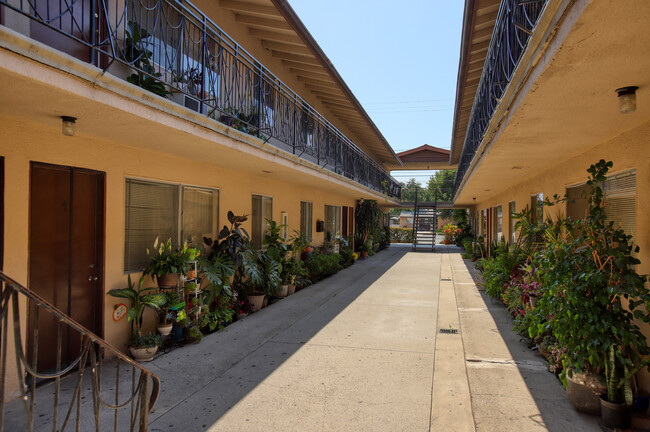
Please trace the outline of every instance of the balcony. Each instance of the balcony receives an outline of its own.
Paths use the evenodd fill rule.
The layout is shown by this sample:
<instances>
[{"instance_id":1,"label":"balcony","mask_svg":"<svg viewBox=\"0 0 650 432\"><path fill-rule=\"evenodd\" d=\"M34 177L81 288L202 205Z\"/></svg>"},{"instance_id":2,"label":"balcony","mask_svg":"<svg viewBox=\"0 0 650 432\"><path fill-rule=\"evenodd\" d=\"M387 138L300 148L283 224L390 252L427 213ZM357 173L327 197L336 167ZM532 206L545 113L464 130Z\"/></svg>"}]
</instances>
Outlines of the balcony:
<instances>
[{"instance_id":1,"label":"balcony","mask_svg":"<svg viewBox=\"0 0 650 432\"><path fill-rule=\"evenodd\" d=\"M531 35L546 5L549 0L502 0L500 5L482 72L475 95L466 130L454 185L454 196L457 196L476 153L481 144L494 115L527 47Z\"/></svg>"},{"instance_id":2,"label":"balcony","mask_svg":"<svg viewBox=\"0 0 650 432\"><path fill-rule=\"evenodd\" d=\"M401 190L399 183L378 163L370 157L314 108L267 69L204 14L188 2L133 0L122 1L114 0L65 2L61 0L48 0L32 3L20 0L0 0L4 25L111 73L162 97L168 98L185 107L229 126L392 198L399 198Z\"/></svg>"}]
</instances>

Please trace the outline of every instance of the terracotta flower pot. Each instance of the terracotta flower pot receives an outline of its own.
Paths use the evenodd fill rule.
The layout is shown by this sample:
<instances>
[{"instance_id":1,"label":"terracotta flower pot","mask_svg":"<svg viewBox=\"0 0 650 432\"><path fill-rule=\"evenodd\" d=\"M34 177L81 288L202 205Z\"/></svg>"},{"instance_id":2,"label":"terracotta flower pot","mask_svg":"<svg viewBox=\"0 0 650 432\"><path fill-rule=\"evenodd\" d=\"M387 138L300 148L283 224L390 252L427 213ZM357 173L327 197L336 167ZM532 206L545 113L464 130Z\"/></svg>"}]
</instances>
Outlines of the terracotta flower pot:
<instances>
[{"instance_id":1,"label":"terracotta flower pot","mask_svg":"<svg viewBox=\"0 0 650 432\"><path fill-rule=\"evenodd\" d=\"M151 361L158 349L157 345L152 347L129 347L129 351L134 359L139 362L144 362Z\"/></svg>"},{"instance_id":2,"label":"terracotta flower pot","mask_svg":"<svg viewBox=\"0 0 650 432\"><path fill-rule=\"evenodd\" d=\"M587 383L595 382L595 378L591 379L585 374L574 373L571 378L567 372L566 378L567 380L567 388L566 386L567 397L576 410L593 415L598 415L601 409L600 394L601 389L595 388Z\"/></svg>"},{"instance_id":3,"label":"terracotta flower pot","mask_svg":"<svg viewBox=\"0 0 650 432\"><path fill-rule=\"evenodd\" d=\"M275 296L278 298L285 298L288 294L288 285L282 285L280 289L277 290Z\"/></svg>"},{"instance_id":4,"label":"terracotta flower pot","mask_svg":"<svg viewBox=\"0 0 650 432\"><path fill-rule=\"evenodd\" d=\"M175 274L165 274L161 276L157 276L158 287L162 289L166 289L177 288L179 280L179 275Z\"/></svg>"},{"instance_id":5,"label":"terracotta flower pot","mask_svg":"<svg viewBox=\"0 0 650 432\"><path fill-rule=\"evenodd\" d=\"M252 294L254 295L249 295L247 296L247 300L252 307L253 307L254 311L258 311L262 309L265 296L264 294Z\"/></svg>"},{"instance_id":6,"label":"terracotta flower pot","mask_svg":"<svg viewBox=\"0 0 650 432\"><path fill-rule=\"evenodd\" d=\"M292 284L293 285L288 285L288 288L287 295L291 295L295 293L296 287L296 286Z\"/></svg>"}]
</instances>

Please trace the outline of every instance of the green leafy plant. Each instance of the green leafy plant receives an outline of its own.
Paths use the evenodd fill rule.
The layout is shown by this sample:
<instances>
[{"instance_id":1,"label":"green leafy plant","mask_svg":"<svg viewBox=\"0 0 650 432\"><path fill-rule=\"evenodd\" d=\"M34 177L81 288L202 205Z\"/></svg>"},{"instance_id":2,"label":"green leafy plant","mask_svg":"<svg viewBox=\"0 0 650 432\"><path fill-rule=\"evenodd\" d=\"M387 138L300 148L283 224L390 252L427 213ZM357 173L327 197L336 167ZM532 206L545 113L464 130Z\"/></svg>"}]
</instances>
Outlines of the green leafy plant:
<instances>
[{"instance_id":1,"label":"green leafy plant","mask_svg":"<svg viewBox=\"0 0 650 432\"><path fill-rule=\"evenodd\" d=\"M356 224L355 237L355 244L360 245L365 244L370 236L381 229L380 224L382 213L375 200L367 200L361 199L358 203L355 209L355 220Z\"/></svg>"},{"instance_id":2,"label":"green leafy plant","mask_svg":"<svg viewBox=\"0 0 650 432\"><path fill-rule=\"evenodd\" d=\"M154 332L152 332L143 335L139 333L133 333L130 337L128 341L128 346L133 347L147 347L162 346L162 338Z\"/></svg>"},{"instance_id":3,"label":"green leafy plant","mask_svg":"<svg viewBox=\"0 0 650 432\"><path fill-rule=\"evenodd\" d=\"M312 281L318 281L338 272L340 268L340 255L335 253L314 253L307 262L307 265Z\"/></svg>"},{"instance_id":4,"label":"green leafy plant","mask_svg":"<svg viewBox=\"0 0 650 432\"><path fill-rule=\"evenodd\" d=\"M649 322L650 292L644 287L648 276L636 274L635 267L640 261L636 258L639 248L633 245L629 236L607 219L601 185L613 163L602 160L587 169L589 174L587 198L588 202L587 216L577 221L566 218L559 219L546 233L547 243L544 249L535 255L534 263L545 291L536 309L542 318L538 324L530 329L532 335L540 334L550 329L559 342L568 349L565 360L568 369L580 372L603 368L607 370L608 385L614 389L623 389L633 372L648 364L642 357L650 354L646 339L635 321ZM611 396L614 402L626 398L613 392ZM556 203L565 201L556 196Z\"/></svg>"},{"instance_id":5,"label":"green leafy plant","mask_svg":"<svg viewBox=\"0 0 650 432\"><path fill-rule=\"evenodd\" d=\"M196 257L197 251L195 248L189 248L186 242L180 250L174 250L172 245L171 238L164 242L160 242L157 237L152 248L158 253L151 255L149 249L145 250L150 259L150 262L144 273L146 275L162 276L166 274L179 274L187 275L189 270L188 263Z\"/></svg>"},{"instance_id":6,"label":"green leafy plant","mask_svg":"<svg viewBox=\"0 0 650 432\"><path fill-rule=\"evenodd\" d=\"M159 78L163 75L156 71L152 62L153 51L149 48L154 44L149 40L150 34L138 24L129 20L126 30L126 35L122 59L135 68L136 72L126 78L128 82L163 97L167 97L170 93L164 83Z\"/></svg>"},{"instance_id":7,"label":"green leafy plant","mask_svg":"<svg viewBox=\"0 0 650 432\"><path fill-rule=\"evenodd\" d=\"M130 304L126 315L128 320L132 322L132 335L142 336L141 330L142 324L142 318L145 308L148 307L157 310L165 304L167 299L164 294L155 292L155 288L142 288L146 276L142 275L139 280L137 287L132 281L130 275L128 275L128 284L127 288L113 289L107 292L107 294L115 297L128 299Z\"/></svg>"}]
</instances>

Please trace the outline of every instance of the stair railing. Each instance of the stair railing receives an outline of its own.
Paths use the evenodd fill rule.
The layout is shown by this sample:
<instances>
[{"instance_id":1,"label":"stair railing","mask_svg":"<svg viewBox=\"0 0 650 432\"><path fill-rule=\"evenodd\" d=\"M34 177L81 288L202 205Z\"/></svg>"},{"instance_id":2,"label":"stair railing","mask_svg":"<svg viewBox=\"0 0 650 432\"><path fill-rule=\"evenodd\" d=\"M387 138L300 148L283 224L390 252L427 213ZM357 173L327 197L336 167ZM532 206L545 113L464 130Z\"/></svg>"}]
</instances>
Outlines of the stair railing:
<instances>
[{"instance_id":1,"label":"stair railing","mask_svg":"<svg viewBox=\"0 0 650 432\"><path fill-rule=\"evenodd\" d=\"M146 431L148 426L148 416L156 401L160 390L160 378L75 321L32 291L0 272L0 432L19 430L51 430L55 431L76 430L108 430L110 423L113 431ZM55 318L57 329L56 369L52 372L37 371L38 359L39 325L43 313ZM62 364L64 334L69 342L78 336L80 347L78 356L67 364ZM16 369L19 397L5 401L9 374L8 369ZM21 321L21 311L29 311L29 327L32 331L31 348L23 338L21 328L25 328L27 320ZM8 340L13 340L14 363L7 360ZM30 349L30 355L25 355L24 347Z\"/></svg>"},{"instance_id":2,"label":"stair railing","mask_svg":"<svg viewBox=\"0 0 650 432\"><path fill-rule=\"evenodd\" d=\"M416 228L418 224L418 190L417 183L415 188L414 211L413 215L412 234L412 248L414 251L417 245L417 228Z\"/></svg>"}]
</instances>

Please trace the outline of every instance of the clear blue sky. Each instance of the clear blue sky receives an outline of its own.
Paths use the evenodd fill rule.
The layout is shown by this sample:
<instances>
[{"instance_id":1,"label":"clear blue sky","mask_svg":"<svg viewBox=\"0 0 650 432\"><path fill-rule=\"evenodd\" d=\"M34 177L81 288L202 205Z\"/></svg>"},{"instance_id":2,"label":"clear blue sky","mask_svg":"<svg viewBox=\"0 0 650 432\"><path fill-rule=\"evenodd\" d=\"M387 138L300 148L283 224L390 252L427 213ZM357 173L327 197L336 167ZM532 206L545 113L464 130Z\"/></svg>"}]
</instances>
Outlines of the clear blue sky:
<instances>
[{"instance_id":1,"label":"clear blue sky","mask_svg":"<svg viewBox=\"0 0 650 432\"><path fill-rule=\"evenodd\" d=\"M290 4L395 151L399 152L425 144L450 149L452 123L462 25L463 0L403 0L399 2L388 0L289 0ZM406 182L411 176L425 184L431 172L394 171L397 180Z\"/></svg>"}]
</instances>

